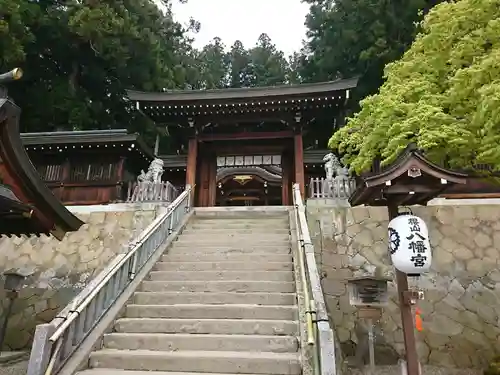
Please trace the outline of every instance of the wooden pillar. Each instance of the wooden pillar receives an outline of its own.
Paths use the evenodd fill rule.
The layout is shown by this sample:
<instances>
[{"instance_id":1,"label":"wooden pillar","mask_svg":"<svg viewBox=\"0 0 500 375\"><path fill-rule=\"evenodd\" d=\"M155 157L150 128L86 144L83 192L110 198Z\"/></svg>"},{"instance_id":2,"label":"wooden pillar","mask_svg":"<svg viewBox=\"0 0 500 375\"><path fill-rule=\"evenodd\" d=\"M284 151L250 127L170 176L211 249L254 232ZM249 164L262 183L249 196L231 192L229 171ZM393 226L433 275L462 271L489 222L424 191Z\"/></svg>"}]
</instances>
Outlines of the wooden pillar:
<instances>
[{"instance_id":1,"label":"wooden pillar","mask_svg":"<svg viewBox=\"0 0 500 375\"><path fill-rule=\"evenodd\" d=\"M196 168L197 164L198 144L197 139L194 138L189 140L188 147L188 156L186 172L186 185L194 186L196 182Z\"/></svg>"},{"instance_id":2,"label":"wooden pillar","mask_svg":"<svg viewBox=\"0 0 500 375\"><path fill-rule=\"evenodd\" d=\"M124 180L125 166L125 157L122 156L117 164L116 176L116 180L117 182L115 196L112 200L122 200L127 198L126 195L126 191L128 190L128 186L124 187L124 183L123 178Z\"/></svg>"},{"instance_id":3,"label":"wooden pillar","mask_svg":"<svg viewBox=\"0 0 500 375\"><path fill-rule=\"evenodd\" d=\"M290 191L291 181L293 178L291 169L291 161L288 152L284 152L282 156L282 205L286 206L290 204L290 196L291 198Z\"/></svg>"},{"instance_id":4,"label":"wooden pillar","mask_svg":"<svg viewBox=\"0 0 500 375\"><path fill-rule=\"evenodd\" d=\"M301 195L304 200L305 198L305 194L304 196L305 188L304 165L304 161L303 144L302 133L294 135L294 155L295 175L294 182L299 184L300 190Z\"/></svg>"},{"instance_id":5,"label":"wooden pillar","mask_svg":"<svg viewBox=\"0 0 500 375\"><path fill-rule=\"evenodd\" d=\"M208 207L212 207L216 206L216 201L217 185L216 176L217 172L216 155L213 153L210 154L209 165L209 192Z\"/></svg>"},{"instance_id":6,"label":"wooden pillar","mask_svg":"<svg viewBox=\"0 0 500 375\"><path fill-rule=\"evenodd\" d=\"M210 180L209 171L210 173L209 166L209 161L206 153L203 152L200 158L200 164L199 166L200 170L199 176L198 197L198 207L209 207L209 194Z\"/></svg>"}]
</instances>

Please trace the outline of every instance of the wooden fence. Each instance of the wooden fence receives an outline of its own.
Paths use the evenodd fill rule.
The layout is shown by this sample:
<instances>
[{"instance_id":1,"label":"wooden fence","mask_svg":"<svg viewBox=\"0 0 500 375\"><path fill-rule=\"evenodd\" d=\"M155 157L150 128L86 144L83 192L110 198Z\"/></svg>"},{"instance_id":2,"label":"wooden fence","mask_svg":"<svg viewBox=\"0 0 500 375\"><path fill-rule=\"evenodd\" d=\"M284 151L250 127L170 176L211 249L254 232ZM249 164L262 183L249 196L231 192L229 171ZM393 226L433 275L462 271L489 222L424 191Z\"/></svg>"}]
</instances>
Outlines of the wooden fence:
<instances>
[{"instance_id":1,"label":"wooden fence","mask_svg":"<svg viewBox=\"0 0 500 375\"><path fill-rule=\"evenodd\" d=\"M332 180L328 180L324 178L311 178L309 185L309 199L319 198L323 198L348 199L355 189L356 188L355 179L346 177L337 177Z\"/></svg>"},{"instance_id":2,"label":"wooden fence","mask_svg":"<svg viewBox=\"0 0 500 375\"><path fill-rule=\"evenodd\" d=\"M128 187L127 202L172 202L176 199L179 194L178 190L169 182L154 183L146 182L130 182Z\"/></svg>"}]
</instances>

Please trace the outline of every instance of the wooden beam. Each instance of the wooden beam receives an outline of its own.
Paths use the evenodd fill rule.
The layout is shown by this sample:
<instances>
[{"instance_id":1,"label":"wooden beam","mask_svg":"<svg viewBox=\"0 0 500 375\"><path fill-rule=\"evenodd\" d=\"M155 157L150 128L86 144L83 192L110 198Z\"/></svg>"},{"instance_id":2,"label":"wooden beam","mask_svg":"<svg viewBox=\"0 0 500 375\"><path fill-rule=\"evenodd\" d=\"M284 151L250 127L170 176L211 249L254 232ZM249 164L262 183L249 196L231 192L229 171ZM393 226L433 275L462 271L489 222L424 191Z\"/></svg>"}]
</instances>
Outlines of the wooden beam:
<instances>
[{"instance_id":1,"label":"wooden beam","mask_svg":"<svg viewBox=\"0 0 500 375\"><path fill-rule=\"evenodd\" d=\"M385 194L410 194L410 192L417 193L437 193L448 186L445 185L438 185L434 184L430 186L425 186L414 184L402 185L404 184L398 185L397 184L382 188Z\"/></svg>"},{"instance_id":2,"label":"wooden beam","mask_svg":"<svg viewBox=\"0 0 500 375\"><path fill-rule=\"evenodd\" d=\"M232 144L224 144L218 143L204 144L204 149L210 150L220 156L250 155L274 155L281 154L287 145L283 142L275 142L279 144L267 145L246 145L236 144L236 142Z\"/></svg>"},{"instance_id":3,"label":"wooden beam","mask_svg":"<svg viewBox=\"0 0 500 375\"><path fill-rule=\"evenodd\" d=\"M206 141L229 140L241 140L264 139L273 139L290 138L294 137L294 133L290 130L291 131L269 132L248 132L229 134L213 134L199 135L198 138L201 141Z\"/></svg>"},{"instance_id":4,"label":"wooden beam","mask_svg":"<svg viewBox=\"0 0 500 375\"><path fill-rule=\"evenodd\" d=\"M294 153L295 175L295 182L299 184L300 192L303 199L305 198L305 180L304 176L303 147L303 143L302 134L296 134L294 137Z\"/></svg>"},{"instance_id":5,"label":"wooden beam","mask_svg":"<svg viewBox=\"0 0 500 375\"><path fill-rule=\"evenodd\" d=\"M194 186L196 182L196 171L198 147L198 140L195 138L191 138L188 143L188 156L186 172L186 185Z\"/></svg>"}]
</instances>

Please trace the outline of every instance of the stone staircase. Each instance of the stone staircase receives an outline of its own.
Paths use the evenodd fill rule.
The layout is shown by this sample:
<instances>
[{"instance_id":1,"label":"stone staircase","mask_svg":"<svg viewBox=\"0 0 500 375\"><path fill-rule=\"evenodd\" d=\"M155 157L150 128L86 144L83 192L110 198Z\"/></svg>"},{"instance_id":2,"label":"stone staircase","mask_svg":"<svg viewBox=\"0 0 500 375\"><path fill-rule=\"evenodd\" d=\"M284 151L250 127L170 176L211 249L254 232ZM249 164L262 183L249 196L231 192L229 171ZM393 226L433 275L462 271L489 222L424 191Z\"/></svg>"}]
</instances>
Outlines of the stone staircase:
<instances>
[{"instance_id":1,"label":"stone staircase","mask_svg":"<svg viewBox=\"0 0 500 375\"><path fill-rule=\"evenodd\" d=\"M89 369L78 373L84 375L144 375L152 370L159 375L174 373L179 375L193 373L228 374L276 374L299 375L302 371L299 350L298 312L292 258L288 212L267 212L263 210L237 211L202 211L194 215L183 232L162 257L126 307L123 317L116 320L112 332L104 336L102 348L90 354Z\"/></svg>"}]
</instances>

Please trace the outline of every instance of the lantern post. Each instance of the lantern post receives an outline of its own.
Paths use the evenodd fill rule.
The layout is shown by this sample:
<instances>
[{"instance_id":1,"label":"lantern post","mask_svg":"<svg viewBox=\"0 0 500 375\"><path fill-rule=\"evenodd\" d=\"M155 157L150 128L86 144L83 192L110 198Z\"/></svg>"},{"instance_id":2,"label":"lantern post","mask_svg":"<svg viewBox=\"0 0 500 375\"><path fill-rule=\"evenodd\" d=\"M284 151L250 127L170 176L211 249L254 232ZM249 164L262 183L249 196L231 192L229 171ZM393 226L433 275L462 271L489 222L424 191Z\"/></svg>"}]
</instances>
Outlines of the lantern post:
<instances>
[{"instance_id":1,"label":"lantern post","mask_svg":"<svg viewBox=\"0 0 500 375\"><path fill-rule=\"evenodd\" d=\"M374 206L387 206L390 223L399 216L398 206L421 205L426 205L428 201L444 193L454 185L467 183L467 174L447 170L427 160L414 144L410 144L392 164L377 172L371 172L358 178L357 188L349 199L351 206L363 205ZM412 312L412 306L422 297L420 292L409 290L407 274L395 265L396 281L405 347L406 367L406 375L420 375Z\"/></svg>"}]
</instances>

